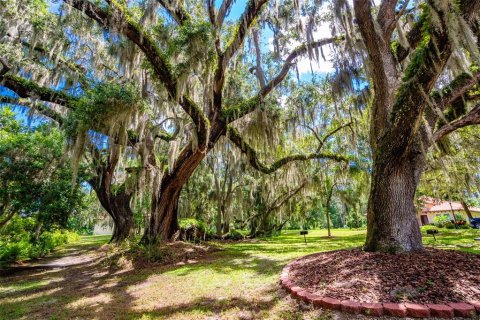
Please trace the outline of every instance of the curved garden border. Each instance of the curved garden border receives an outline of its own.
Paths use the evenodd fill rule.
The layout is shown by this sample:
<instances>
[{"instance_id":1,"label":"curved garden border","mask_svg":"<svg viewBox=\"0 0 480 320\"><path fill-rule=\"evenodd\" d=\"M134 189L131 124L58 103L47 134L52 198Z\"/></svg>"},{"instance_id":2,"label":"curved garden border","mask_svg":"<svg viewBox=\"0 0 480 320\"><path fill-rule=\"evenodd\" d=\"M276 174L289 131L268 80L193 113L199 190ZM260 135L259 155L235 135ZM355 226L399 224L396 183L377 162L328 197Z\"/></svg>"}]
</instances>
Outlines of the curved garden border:
<instances>
[{"instance_id":1,"label":"curved garden border","mask_svg":"<svg viewBox=\"0 0 480 320\"><path fill-rule=\"evenodd\" d=\"M344 312L352 314L363 314L373 316L381 316L385 315L397 317L405 317L426 318L430 317L443 318L450 318L457 317L472 318L476 317L477 313L480 315L480 301L467 303L465 302L441 304L429 304L399 303L363 303L351 300L341 300L326 296L320 296L315 294L304 288L297 286L289 277L289 273L291 266L299 259L292 261L284 267L281 274L280 281L281 285L295 298L300 299L315 306Z\"/></svg>"}]
</instances>

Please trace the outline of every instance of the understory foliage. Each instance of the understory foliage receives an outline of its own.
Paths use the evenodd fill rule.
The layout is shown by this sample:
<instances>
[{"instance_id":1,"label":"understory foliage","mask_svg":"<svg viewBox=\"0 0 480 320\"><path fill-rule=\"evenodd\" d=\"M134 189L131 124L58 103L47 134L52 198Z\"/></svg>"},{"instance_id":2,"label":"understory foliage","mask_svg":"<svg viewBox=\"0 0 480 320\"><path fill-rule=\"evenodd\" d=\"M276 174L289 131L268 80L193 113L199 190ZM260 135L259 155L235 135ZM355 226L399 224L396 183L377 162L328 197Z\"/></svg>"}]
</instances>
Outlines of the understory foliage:
<instances>
[{"instance_id":1,"label":"understory foliage","mask_svg":"<svg viewBox=\"0 0 480 320\"><path fill-rule=\"evenodd\" d=\"M78 241L79 237L77 233L68 230L52 229L49 231L43 231L37 238L35 235L37 221L33 218L24 218L16 215L0 232L0 264L16 262L43 257L59 246L68 243Z\"/></svg>"},{"instance_id":2,"label":"understory foliage","mask_svg":"<svg viewBox=\"0 0 480 320\"><path fill-rule=\"evenodd\" d=\"M72 186L72 169L68 160L62 156L65 148L64 137L60 130L50 127L45 123L41 123L36 126L29 126L15 118L15 113L7 107L1 107L0 112L0 240L1 244L0 261L14 261L40 257L50 252L54 247L75 239L74 234L66 231L68 218L82 210L84 202L84 193L77 181ZM23 113L22 117L27 118L27 114Z\"/></svg>"}]
</instances>

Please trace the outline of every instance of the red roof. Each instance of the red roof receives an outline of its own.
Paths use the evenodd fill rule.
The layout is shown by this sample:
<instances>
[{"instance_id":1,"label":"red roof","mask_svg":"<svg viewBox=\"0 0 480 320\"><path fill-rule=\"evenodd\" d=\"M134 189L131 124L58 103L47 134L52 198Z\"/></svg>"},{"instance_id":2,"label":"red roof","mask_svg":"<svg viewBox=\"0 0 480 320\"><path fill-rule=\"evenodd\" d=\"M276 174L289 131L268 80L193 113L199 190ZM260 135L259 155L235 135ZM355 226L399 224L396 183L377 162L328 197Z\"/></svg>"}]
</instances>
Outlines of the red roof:
<instances>
[{"instance_id":1,"label":"red roof","mask_svg":"<svg viewBox=\"0 0 480 320\"><path fill-rule=\"evenodd\" d=\"M429 208L425 208L421 211L424 212L435 212L456 211L463 211L464 209L461 203L460 202L456 202L442 201L442 202ZM480 212L480 208L473 207L469 207L469 210L473 212Z\"/></svg>"}]
</instances>

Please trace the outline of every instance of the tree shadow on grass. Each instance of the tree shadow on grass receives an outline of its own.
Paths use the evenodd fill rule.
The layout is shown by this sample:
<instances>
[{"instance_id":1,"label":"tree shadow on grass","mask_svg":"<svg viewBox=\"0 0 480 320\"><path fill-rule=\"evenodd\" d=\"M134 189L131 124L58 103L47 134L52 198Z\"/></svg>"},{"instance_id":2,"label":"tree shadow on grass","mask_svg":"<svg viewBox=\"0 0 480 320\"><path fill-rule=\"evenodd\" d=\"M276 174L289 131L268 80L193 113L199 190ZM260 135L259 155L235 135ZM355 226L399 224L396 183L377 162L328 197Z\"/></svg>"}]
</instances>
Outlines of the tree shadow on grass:
<instances>
[{"instance_id":1,"label":"tree shadow on grass","mask_svg":"<svg viewBox=\"0 0 480 320\"><path fill-rule=\"evenodd\" d=\"M254 316L257 314L270 310L275 305L276 301L274 297L276 290L269 290L262 293L268 299L258 300L233 297L235 298L223 299L207 297L201 297L185 303L176 304L171 306L158 307L151 311L143 312L133 312L131 315L135 318L139 318L140 316L161 317L169 317L181 314L200 312L206 315L219 314L229 311L249 311Z\"/></svg>"},{"instance_id":2,"label":"tree shadow on grass","mask_svg":"<svg viewBox=\"0 0 480 320\"><path fill-rule=\"evenodd\" d=\"M67 268L43 270L22 270L11 276L0 279L0 287L8 288L6 292L0 292L0 308L2 312L0 319L14 319L28 316L33 319L58 318L87 318L98 317L105 319L122 318L127 315L137 315L146 313L135 310L139 307L134 303L139 297L131 287L137 287L142 293L142 286L152 285L163 291L161 280L152 281L150 277L159 275L179 268L175 266L157 266L137 269L125 270L112 268L104 265L104 261L95 260L80 264L74 265ZM180 310L203 310L208 313L235 307L244 308L252 308L260 302L241 298L235 299L224 299L213 297L201 297L193 301L177 304L173 302L158 309L145 311L154 315L165 315L172 314ZM204 268L219 268L217 257L211 257L207 260L197 262ZM272 262L260 259L252 262L250 268L262 270ZM257 308L264 309L269 307L269 303L261 302ZM231 268L238 268L235 263Z\"/></svg>"},{"instance_id":3,"label":"tree shadow on grass","mask_svg":"<svg viewBox=\"0 0 480 320\"><path fill-rule=\"evenodd\" d=\"M25 317L36 319L56 318L61 319L79 318L86 319L94 317L104 319L140 318L140 315L163 318L183 313L193 313L200 312L206 314L252 310L257 313L266 312L273 306L277 297L275 291L279 289L277 277L284 265L295 257L327 249L339 249L336 245L342 239L320 239L314 244L303 245L294 242L299 239L294 238L282 246L282 240L275 241L242 242L226 245L219 244L224 250L210 253L204 259L181 266L162 266L154 265L141 268L119 269L109 267L105 260L99 258L66 268L39 270L24 270L0 280L0 288L11 288L4 292L0 292L0 319L13 319ZM343 244L347 243L358 244L362 237L355 235L351 237L344 237ZM78 252L67 250L66 255L78 256ZM93 248L89 246L77 246L78 250L84 252L85 248ZM171 296L172 291L179 291L182 296ZM92 246L98 248L102 243L97 243ZM237 297L237 293L243 293Z\"/></svg>"}]
</instances>

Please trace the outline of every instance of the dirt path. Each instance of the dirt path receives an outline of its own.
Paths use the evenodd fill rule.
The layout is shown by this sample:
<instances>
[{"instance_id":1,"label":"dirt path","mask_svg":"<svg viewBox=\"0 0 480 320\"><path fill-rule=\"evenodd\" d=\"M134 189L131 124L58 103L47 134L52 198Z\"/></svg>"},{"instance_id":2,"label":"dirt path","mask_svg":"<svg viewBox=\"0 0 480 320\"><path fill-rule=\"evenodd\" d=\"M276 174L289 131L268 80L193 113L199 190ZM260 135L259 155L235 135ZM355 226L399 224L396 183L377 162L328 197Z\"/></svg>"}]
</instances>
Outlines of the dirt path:
<instances>
[{"instance_id":1,"label":"dirt path","mask_svg":"<svg viewBox=\"0 0 480 320\"><path fill-rule=\"evenodd\" d=\"M64 245L47 257L41 259L30 261L20 264L8 266L0 269L0 276L5 276L12 275L25 270L40 270L62 268L64 268L89 263L99 259L102 255L102 252L97 251L99 247L108 241L108 237L102 236L89 239L89 241L81 241L77 243Z\"/></svg>"}]
</instances>

